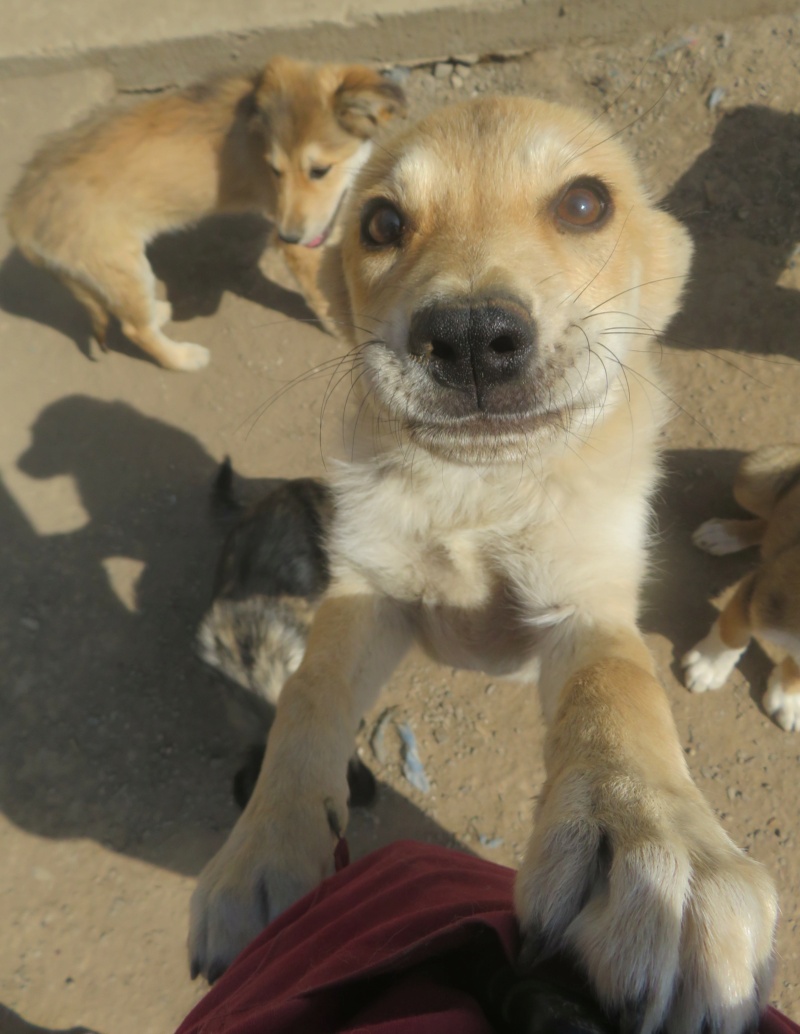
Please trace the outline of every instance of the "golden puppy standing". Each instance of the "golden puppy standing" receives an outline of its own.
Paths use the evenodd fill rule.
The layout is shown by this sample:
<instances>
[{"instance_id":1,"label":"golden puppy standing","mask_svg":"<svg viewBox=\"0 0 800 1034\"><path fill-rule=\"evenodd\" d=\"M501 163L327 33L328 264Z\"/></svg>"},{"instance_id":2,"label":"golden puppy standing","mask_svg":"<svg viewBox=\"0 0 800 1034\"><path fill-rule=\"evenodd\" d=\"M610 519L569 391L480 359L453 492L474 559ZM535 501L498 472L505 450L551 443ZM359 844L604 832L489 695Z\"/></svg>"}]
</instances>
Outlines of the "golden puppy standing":
<instances>
[{"instance_id":1,"label":"golden puppy standing","mask_svg":"<svg viewBox=\"0 0 800 1034\"><path fill-rule=\"evenodd\" d=\"M625 1031L738 1034L752 1027L770 981L776 901L769 875L732 843L690 777L666 698L637 627L638 590L647 564L648 497L658 476L656 444L664 410L650 347L676 310L689 268L692 245L684 229L652 203L615 133L578 112L525 99L489 99L440 110L373 156L348 200L340 256L328 254L333 289L354 328L353 363L363 398L356 418L354 454L334 475L335 511L327 542L332 582L312 625L304 661L284 687L255 794L225 844L202 872L192 903L189 945L193 971L216 977L261 927L333 871L332 838L347 822L345 772L359 720L413 639L443 662L537 683L547 723L547 773L516 887L516 909L530 945L575 954L605 1007L620 1012Z\"/></svg>"},{"instance_id":2,"label":"golden puppy standing","mask_svg":"<svg viewBox=\"0 0 800 1034\"><path fill-rule=\"evenodd\" d=\"M259 211L272 220L283 243L313 249L325 244L344 193L370 153L370 140L382 123L405 110L403 93L396 85L365 66L316 65L276 57L260 73L217 78L171 95L150 99L125 111L105 112L50 140L30 162L9 200L7 215L10 231L20 250L32 262L53 272L88 310L95 338L103 348L110 315L118 317L125 335L167 369L196 370L209 363L209 350L196 344L172 342L159 328L171 317L168 303L155 300L154 278L144 247L160 233L184 227L214 212ZM284 251L312 304L317 300L314 283L317 260L289 247Z\"/></svg>"}]
</instances>

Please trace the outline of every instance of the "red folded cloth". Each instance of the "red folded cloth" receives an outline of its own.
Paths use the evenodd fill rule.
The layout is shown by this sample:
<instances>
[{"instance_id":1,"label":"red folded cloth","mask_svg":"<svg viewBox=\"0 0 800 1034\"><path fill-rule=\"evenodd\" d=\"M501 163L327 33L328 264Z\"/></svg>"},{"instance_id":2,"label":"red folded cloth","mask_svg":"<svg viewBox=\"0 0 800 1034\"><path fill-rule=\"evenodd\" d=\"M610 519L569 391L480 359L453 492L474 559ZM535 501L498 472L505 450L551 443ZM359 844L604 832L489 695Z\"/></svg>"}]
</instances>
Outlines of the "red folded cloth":
<instances>
[{"instance_id":1,"label":"red folded cloth","mask_svg":"<svg viewBox=\"0 0 800 1034\"><path fill-rule=\"evenodd\" d=\"M486 1013L486 988L498 983L493 973L509 969L518 949L518 932L512 904L513 870L454 850L402 840L343 868L283 914L249 945L180 1026L177 1034L360 1034L497 1034ZM759 1034L800 1034L800 1028L770 1007L761 1019ZM582 993L581 980L565 964L557 985Z\"/></svg>"}]
</instances>

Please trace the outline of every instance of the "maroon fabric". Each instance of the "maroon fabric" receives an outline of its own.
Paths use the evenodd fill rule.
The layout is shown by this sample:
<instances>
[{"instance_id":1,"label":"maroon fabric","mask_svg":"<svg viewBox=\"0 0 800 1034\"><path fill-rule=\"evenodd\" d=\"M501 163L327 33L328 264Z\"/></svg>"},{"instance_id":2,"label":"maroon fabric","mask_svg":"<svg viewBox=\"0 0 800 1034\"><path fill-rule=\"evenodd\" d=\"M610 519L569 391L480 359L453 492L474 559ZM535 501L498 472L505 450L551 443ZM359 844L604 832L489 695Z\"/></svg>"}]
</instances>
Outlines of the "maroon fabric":
<instances>
[{"instance_id":1,"label":"maroon fabric","mask_svg":"<svg viewBox=\"0 0 800 1034\"><path fill-rule=\"evenodd\" d=\"M441 847L399 841L339 871L281 916L251 943L179 1027L177 1034L460 1034L494 1034L481 1007L462 980L451 978L472 946L476 959L493 955L498 961L514 959L519 941L512 903L513 870ZM771 1008L762 1018L759 1034L800 1034L800 1028Z\"/></svg>"}]
</instances>

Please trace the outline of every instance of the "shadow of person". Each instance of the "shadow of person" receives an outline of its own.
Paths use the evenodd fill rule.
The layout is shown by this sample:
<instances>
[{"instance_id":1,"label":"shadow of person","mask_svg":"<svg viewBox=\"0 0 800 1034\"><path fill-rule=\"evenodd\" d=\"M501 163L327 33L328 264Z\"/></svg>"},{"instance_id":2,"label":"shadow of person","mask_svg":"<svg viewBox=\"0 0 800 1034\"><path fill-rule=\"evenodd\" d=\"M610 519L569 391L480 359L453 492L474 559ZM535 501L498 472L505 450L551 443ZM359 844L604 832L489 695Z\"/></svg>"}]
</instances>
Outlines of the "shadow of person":
<instances>
[{"instance_id":1,"label":"shadow of person","mask_svg":"<svg viewBox=\"0 0 800 1034\"><path fill-rule=\"evenodd\" d=\"M723 348L764 355L800 356L800 291L793 288L800 285L800 194L800 116L754 105L736 109L721 119L710 146L678 180L665 199L665 206L689 227L696 247L690 283L680 312L664 340L681 348Z\"/></svg>"},{"instance_id":2,"label":"shadow of person","mask_svg":"<svg viewBox=\"0 0 800 1034\"><path fill-rule=\"evenodd\" d=\"M173 320L182 321L216 313L226 290L247 299L286 318L316 322L316 318L298 293L269 280L259 268L259 261L267 246L270 233L269 224L257 215L212 216L194 227L158 238L147 250L155 275L165 283L168 298L173 307ZM17 249L11 249L0 266L0 308L10 314L46 325L70 338L87 358L92 358L89 315L61 283L47 272L30 264ZM144 360L146 355L124 337L117 323L113 321L107 341L109 348Z\"/></svg>"},{"instance_id":3,"label":"shadow of person","mask_svg":"<svg viewBox=\"0 0 800 1034\"><path fill-rule=\"evenodd\" d=\"M0 636L4 659L0 737L0 808L19 827L47 838L89 837L112 849L179 872L196 874L221 843L237 816L230 783L257 731L250 716L232 704L218 677L194 658L193 639L198 622L209 601L221 535L208 518L208 495L218 464L192 436L123 404L74 395L45 408L33 427L31 445L18 459L19 468L32 478L72 477L89 520L82 527L59 534L39 535L6 489L0 483L0 523L4 538L0 559ZM395 813L403 831L423 839L441 840L445 833L412 805L383 790L379 814Z\"/></svg>"}]
</instances>

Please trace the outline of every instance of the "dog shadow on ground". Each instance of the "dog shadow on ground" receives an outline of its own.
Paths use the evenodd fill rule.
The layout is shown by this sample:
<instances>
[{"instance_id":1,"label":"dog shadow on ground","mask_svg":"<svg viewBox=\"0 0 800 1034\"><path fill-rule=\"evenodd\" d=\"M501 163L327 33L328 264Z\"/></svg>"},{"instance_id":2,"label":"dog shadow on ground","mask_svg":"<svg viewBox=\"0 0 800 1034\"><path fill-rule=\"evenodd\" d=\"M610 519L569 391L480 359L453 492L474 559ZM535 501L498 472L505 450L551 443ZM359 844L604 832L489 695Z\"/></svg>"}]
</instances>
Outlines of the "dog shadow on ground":
<instances>
[{"instance_id":1,"label":"dog shadow on ground","mask_svg":"<svg viewBox=\"0 0 800 1034\"><path fill-rule=\"evenodd\" d=\"M148 250L148 257L157 278L165 283L168 298L173 308L173 322L179 322L215 314L226 291L245 298L283 317L305 321L316 319L299 294L268 279L260 269L259 262L269 245L270 224L257 215L211 216L195 227L159 237ZM88 315L65 287L49 273L30 264L17 249L11 249L0 266L0 310L47 325L70 338L87 358L93 358ZM108 336L108 348L139 359L145 354L125 338L114 320ZM181 336L179 330L167 326L166 334L177 339Z\"/></svg>"},{"instance_id":2,"label":"dog shadow on ground","mask_svg":"<svg viewBox=\"0 0 800 1034\"><path fill-rule=\"evenodd\" d=\"M725 348L762 356L783 355L800 359L800 275L793 270L800 265L800 116L753 105L737 109L721 118L711 144L673 186L663 204L689 228L695 243L692 277L680 311L664 340L679 348Z\"/></svg>"},{"instance_id":3,"label":"dog shadow on ground","mask_svg":"<svg viewBox=\"0 0 800 1034\"><path fill-rule=\"evenodd\" d=\"M209 492L218 464L191 435L122 404L73 395L51 404L34 423L31 446L18 458L18 467L31 478L73 477L88 520L83 527L62 534L38 535L9 493L0 487L0 523L5 537L0 555L0 637L4 655L3 721L0 725L0 807L13 822L32 833L53 838L90 837L113 849L183 873L196 874L219 845L237 816L230 786L248 746L264 734L260 717L193 655L193 636L209 600L222 534L209 517ZM355 814L350 836L353 854L403 836L450 844L450 836L409 802L382 785L374 814Z\"/></svg>"}]
</instances>

